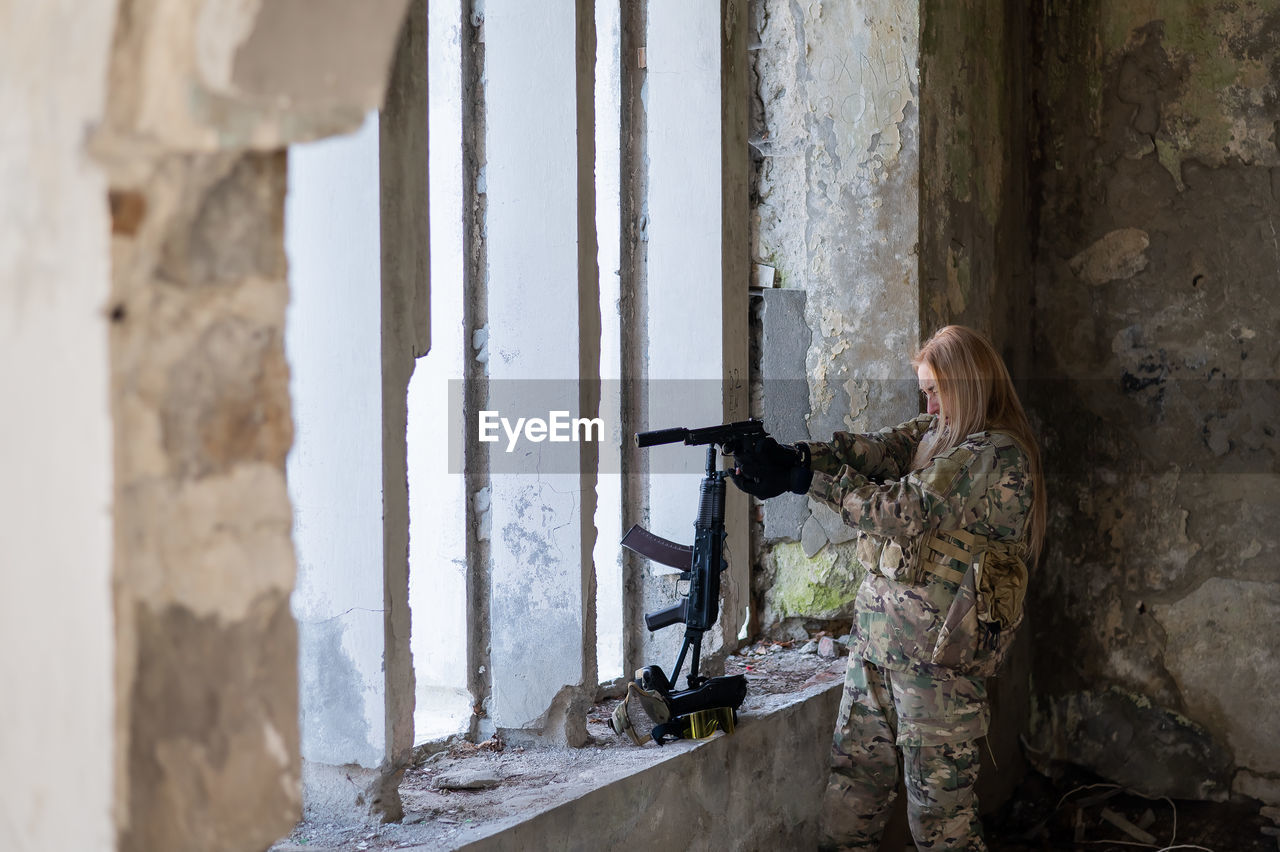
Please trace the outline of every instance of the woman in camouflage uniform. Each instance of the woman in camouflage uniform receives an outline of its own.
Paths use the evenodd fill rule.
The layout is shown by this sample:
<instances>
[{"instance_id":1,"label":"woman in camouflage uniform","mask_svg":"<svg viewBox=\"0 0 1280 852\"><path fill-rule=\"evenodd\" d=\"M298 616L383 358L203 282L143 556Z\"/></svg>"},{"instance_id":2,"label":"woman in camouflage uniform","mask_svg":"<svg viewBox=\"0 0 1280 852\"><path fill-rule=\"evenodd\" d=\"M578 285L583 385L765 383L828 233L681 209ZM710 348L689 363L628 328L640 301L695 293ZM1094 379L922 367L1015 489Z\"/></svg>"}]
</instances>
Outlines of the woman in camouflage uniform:
<instances>
[{"instance_id":1,"label":"woman in camouflage uniform","mask_svg":"<svg viewBox=\"0 0 1280 852\"><path fill-rule=\"evenodd\" d=\"M1019 623L1028 564L1040 550L1045 521L1045 499L1038 451L1027 420L1002 360L986 338L963 326L947 326L931 336L913 360L927 414L873 434L837 433L830 442L781 446L770 438L735 455L734 481L746 492L765 499L787 491L803 493L832 507L858 532L858 556L867 571L856 598L856 625L832 750L832 773L823 806L823 849L877 849L895 796L899 761L904 769L911 832L918 848L985 850L974 791L979 765L977 740L986 734L989 718L985 677L995 673Z\"/></svg>"}]
</instances>

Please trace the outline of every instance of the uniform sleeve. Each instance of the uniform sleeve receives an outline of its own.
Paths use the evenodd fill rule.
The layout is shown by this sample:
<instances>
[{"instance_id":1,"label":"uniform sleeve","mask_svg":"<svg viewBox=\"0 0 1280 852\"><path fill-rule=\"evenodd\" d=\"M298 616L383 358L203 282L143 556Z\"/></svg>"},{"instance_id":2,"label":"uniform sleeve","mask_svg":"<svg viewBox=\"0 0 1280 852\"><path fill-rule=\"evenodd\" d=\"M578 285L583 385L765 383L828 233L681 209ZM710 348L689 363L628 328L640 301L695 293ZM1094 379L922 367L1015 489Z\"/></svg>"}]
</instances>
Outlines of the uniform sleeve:
<instances>
[{"instance_id":1,"label":"uniform sleeve","mask_svg":"<svg viewBox=\"0 0 1280 852\"><path fill-rule=\"evenodd\" d=\"M815 472L834 476L844 467L851 468L856 473L876 481L901 478L908 468L922 437L935 421L934 416L924 415L895 427L883 429L876 433L860 434L837 432L830 442L813 442L805 444L809 450L811 467Z\"/></svg>"},{"instance_id":2,"label":"uniform sleeve","mask_svg":"<svg viewBox=\"0 0 1280 852\"><path fill-rule=\"evenodd\" d=\"M839 512L846 524L866 532L893 537L916 537L930 530L966 527L984 515L984 493L991 482L993 452L975 452L973 448L963 445L934 458L927 466L895 481L878 484L848 464L833 475L815 471L809 494Z\"/></svg>"}]
</instances>

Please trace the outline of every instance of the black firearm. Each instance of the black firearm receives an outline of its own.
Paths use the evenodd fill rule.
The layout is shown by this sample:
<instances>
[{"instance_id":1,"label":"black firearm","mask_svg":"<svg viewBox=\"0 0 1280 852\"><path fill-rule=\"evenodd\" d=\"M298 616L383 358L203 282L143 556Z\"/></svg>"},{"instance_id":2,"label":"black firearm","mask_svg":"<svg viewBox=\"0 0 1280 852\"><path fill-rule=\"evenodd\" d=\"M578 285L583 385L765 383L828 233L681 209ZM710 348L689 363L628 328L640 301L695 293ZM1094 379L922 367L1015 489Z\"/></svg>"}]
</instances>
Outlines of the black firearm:
<instances>
[{"instance_id":1,"label":"black firearm","mask_svg":"<svg viewBox=\"0 0 1280 852\"><path fill-rule=\"evenodd\" d=\"M720 574L727 566L723 555L725 506L725 471L717 470L717 444L729 455L747 443L761 440L767 434L759 420L745 421L696 429L676 428L639 433L635 436L638 448L680 442L689 445L707 445L705 474L700 487L700 500L693 546L678 545L634 525L621 542L624 546L664 565L680 569L680 580L689 582L688 593L674 606L644 615L647 628L652 632L677 623L685 624L685 637L669 682L659 666L649 666L639 671L637 680L644 688L660 691L671 709L672 722L655 727L652 737L661 744L664 737L679 729L678 718L702 710L729 707L736 711L746 696L746 681L744 676L705 678L698 673L703 634L717 622L720 596ZM687 653L692 649L686 691L673 691Z\"/></svg>"}]
</instances>

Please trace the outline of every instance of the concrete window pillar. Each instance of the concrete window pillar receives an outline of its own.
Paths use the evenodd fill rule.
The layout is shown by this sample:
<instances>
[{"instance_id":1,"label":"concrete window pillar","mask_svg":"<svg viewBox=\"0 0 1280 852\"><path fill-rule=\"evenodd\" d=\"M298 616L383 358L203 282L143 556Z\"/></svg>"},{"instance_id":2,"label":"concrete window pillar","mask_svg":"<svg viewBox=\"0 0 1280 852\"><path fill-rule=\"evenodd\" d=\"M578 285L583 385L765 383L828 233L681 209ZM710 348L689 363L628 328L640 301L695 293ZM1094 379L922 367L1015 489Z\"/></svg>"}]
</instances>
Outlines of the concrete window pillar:
<instances>
[{"instance_id":1,"label":"concrete window pillar","mask_svg":"<svg viewBox=\"0 0 1280 852\"><path fill-rule=\"evenodd\" d=\"M11 770L0 785L0 849L264 849L296 823L299 807L297 632L288 607L295 571L285 460L293 435L283 335L289 293L282 230L288 144L353 129L381 96L406 0L361 3L119 4L33 3L8 9L0 39L0 102L6 106L6 132L0 155L5 201L0 212L0 384L15 407L0 430L8 449L0 554L5 577L0 633L11 652L0 666L0 764ZM72 772L76 818L67 819L67 773Z\"/></svg>"},{"instance_id":2,"label":"concrete window pillar","mask_svg":"<svg viewBox=\"0 0 1280 852\"><path fill-rule=\"evenodd\" d=\"M407 389L415 358L426 352L428 246L425 71L425 3L411 3L382 112L371 112L355 134L291 148L286 223L292 295L287 343L297 430L288 470L299 571L292 607L298 623L304 806L307 812L397 818L401 810L397 786L413 744L414 681L409 644L408 578Z\"/></svg>"},{"instance_id":3,"label":"concrete window pillar","mask_svg":"<svg viewBox=\"0 0 1280 852\"><path fill-rule=\"evenodd\" d=\"M548 418L556 411L593 419L598 408L600 318L594 222L593 131L594 25L592 2L547 5L505 0L484 5L485 246L487 261L483 298L487 322L487 409L499 416ZM490 667L489 723L504 731L536 730L551 741L585 742L585 710L596 685L594 604L592 593L596 460L594 444L520 439L511 450L505 433L499 441L479 445L487 452L489 475L488 510L482 534L488 536Z\"/></svg>"},{"instance_id":4,"label":"concrete window pillar","mask_svg":"<svg viewBox=\"0 0 1280 852\"><path fill-rule=\"evenodd\" d=\"M357 134L291 148L286 223L292 295L286 340L297 430L288 465L288 479L294 508L298 577L292 605L299 629L301 738L306 809L347 809L354 805L345 776L356 776L359 795L376 786L386 749L383 603L382 388L380 344L378 165L378 119L372 112Z\"/></svg>"},{"instance_id":5,"label":"concrete window pillar","mask_svg":"<svg viewBox=\"0 0 1280 852\"><path fill-rule=\"evenodd\" d=\"M746 3L731 1L691 4L670 0L649 2L644 55L647 182L647 273L643 284L647 309L643 333L647 342L637 366L646 380L637 429L702 426L742 419L748 416L747 375L748 258ZM650 530L669 539L686 542L692 538L699 482L705 463L705 450L674 445L644 450L649 472L647 503ZM741 628L749 596L749 552L746 496L730 485L726 510L729 570L722 583L724 603L718 630L731 641ZM635 665L656 663L668 669L676 655L683 632L670 628L650 635L636 618L627 627L642 633L631 640ZM675 584L643 568L638 579L647 612L675 601ZM709 636L706 648L710 652L722 644Z\"/></svg>"}]
</instances>

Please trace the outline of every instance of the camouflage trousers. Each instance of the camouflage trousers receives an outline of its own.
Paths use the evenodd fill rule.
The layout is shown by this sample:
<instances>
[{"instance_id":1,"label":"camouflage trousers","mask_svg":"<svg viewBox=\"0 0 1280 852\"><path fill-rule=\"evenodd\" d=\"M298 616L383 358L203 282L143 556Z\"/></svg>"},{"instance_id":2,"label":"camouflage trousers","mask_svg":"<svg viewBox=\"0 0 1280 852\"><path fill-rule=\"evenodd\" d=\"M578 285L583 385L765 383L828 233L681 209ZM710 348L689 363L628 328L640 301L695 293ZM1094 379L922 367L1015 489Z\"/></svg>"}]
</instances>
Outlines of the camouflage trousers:
<instances>
[{"instance_id":1,"label":"camouflage trousers","mask_svg":"<svg viewBox=\"0 0 1280 852\"><path fill-rule=\"evenodd\" d=\"M897 793L899 768L903 769L911 834L919 850L986 850L974 792L979 769L978 739L985 734L989 718L984 680L962 677L942 680L885 669L851 656L834 737L831 760L832 772L822 807L822 849L877 850Z\"/></svg>"}]
</instances>

